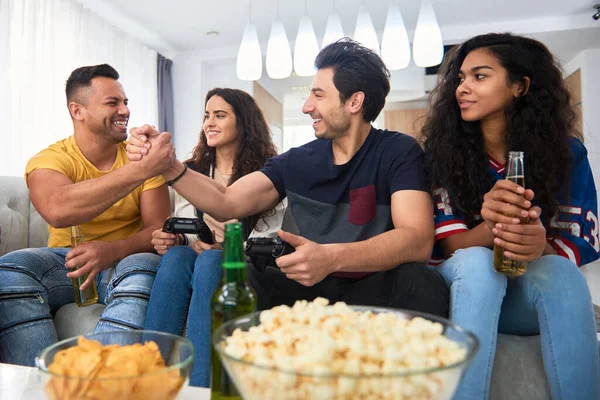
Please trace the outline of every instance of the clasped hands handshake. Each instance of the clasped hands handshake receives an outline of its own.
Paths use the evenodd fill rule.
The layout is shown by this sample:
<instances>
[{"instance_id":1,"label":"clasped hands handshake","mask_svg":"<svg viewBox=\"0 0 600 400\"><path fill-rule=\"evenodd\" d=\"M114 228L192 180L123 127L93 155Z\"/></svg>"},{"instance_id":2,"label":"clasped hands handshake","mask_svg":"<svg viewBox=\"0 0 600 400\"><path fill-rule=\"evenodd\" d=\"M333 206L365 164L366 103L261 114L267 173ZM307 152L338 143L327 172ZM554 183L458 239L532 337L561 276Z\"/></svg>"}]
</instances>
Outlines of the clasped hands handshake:
<instances>
[{"instance_id":1,"label":"clasped hands handshake","mask_svg":"<svg viewBox=\"0 0 600 400\"><path fill-rule=\"evenodd\" d=\"M175 177L177 173L176 167L178 166L175 153L175 149L171 140L171 135L168 131L160 133L154 126L148 125L144 125L140 127L131 128L127 146L126 147L128 160L138 162L146 179L158 175L168 176L170 171Z\"/></svg>"},{"instance_id":2,"label":"clasped hands handshake","mask_svg":"<svg viewBox=\"0 0 600 400\"><path fill-rule=\"evenodd\" d=\"M534 194L532 190L524 188L508 180L499 180L485 196L481 211L481 215L487 227L495 237L494 244L504 248L504 255L510 259L528 262L541 257L546 247L546 230L540 219L542 210L538 207L531 204ZM523 224L520 220L527 221Z\"/></svg>"}]
</instances>

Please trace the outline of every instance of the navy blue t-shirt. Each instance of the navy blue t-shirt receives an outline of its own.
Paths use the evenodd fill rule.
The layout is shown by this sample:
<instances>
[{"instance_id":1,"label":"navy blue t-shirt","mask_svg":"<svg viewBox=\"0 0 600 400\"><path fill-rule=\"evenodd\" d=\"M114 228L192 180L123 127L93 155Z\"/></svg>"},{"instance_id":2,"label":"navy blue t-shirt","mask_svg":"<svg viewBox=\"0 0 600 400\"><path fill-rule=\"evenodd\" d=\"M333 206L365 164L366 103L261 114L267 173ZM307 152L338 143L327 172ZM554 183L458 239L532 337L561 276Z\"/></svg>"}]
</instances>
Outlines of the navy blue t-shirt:
<instances>
[{"instance_id":1,"label":"navy blue t-shirt","mask_svg":"<svg viewBox=\"0 0 600 400\"><path fill-rule=\"evenodd\" d=\"M287 197L289 203L283 225L289 230L317 243L345 243L365 240L392 229L391 195L400 190L412 190L427 191L423 168L423 151L413 137L400 133L372 128L360 150L345 164L336 166L333 162L332 141L318 139L298 148L294 148L269 160L261 171L272 181L279 194L280 201ZM347 273L335 276L358 276Z\"/></svg>"}]
</instances>

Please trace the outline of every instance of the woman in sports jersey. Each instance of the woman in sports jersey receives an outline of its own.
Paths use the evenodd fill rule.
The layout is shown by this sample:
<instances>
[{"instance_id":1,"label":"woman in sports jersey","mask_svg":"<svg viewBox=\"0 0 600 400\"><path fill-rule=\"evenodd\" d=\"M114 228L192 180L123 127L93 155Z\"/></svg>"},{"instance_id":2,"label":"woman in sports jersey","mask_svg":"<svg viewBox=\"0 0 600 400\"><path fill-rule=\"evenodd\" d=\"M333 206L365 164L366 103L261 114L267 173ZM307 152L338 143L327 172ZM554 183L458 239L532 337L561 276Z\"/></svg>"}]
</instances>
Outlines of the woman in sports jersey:
<instances>
[{"instance_id":1,"label":"woman in sports jersey","mask_svg":"<svg viewBox=\"0 0 600 400\"><path fill-rule=\"evenodd\" d=\"M600 397L598 348L592 301L586 282L578 267L599 258L596 190L586 152L575 125L575 115L570 105L570 96L555 58L541 42L510 34L487 34L472 38L450 52L440 70L437 85L430 97L430 110L423 128L428 172L435 204L436 244L431 264L437 265L451 291L451 319L474 333L480 338L481 347L456 395L457 399L488 399L498 332L522 335L541 335L544 364L553 399L596 399ZM495 243L504 248L506 258L528 262L527 273L514 279L494 272L492 248ZM524 151L526 189L504 179L508 151ZM530 219L528 223L520 224L518 219L506 215L521 215Z\"/></svg>"},{"instance_id":2,"label":"woman in sports jersey","mask_svg":"<svg viewBox=\"0 0 600 400\"><path fill-rule=\"evenodd\" d=\"M211 334L210 311L210 300L221 278L221 245L225 224L198 210L176 192L174 216L183 217L197 217L203 219L213 233L215 244L204 243L195 235L188 235L168 233L158 230L153 232L153 243L156 251L162 256L148 306L145 328L181 335L187 326L187 336L195 346L196 351L194 364L190 379L190 385L208 387L210 370L210 340ZM227 187L242 176L261 169L267 160L277 154L271 138L271 134L262 112L252 97L241 90L225 88L214 88L206 94L203 128L191 158L185 162L187 167L208 176ZM244 236L275 236L283 220L284 205L280 203L274 210L268 211L263 215L254 215L243 219Z\"/></svg>"}]
</instances>

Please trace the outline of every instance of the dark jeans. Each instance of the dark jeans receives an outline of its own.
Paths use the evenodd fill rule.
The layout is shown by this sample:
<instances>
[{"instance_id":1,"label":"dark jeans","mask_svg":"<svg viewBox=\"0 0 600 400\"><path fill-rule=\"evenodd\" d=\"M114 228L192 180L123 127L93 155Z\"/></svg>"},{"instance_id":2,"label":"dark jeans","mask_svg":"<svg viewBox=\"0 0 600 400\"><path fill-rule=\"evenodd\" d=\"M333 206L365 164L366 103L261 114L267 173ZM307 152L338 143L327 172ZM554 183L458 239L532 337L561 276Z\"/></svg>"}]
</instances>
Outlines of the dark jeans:
<instances>
[{"instance_id":1,"label":"dark jeans","mask_svg":"<svg viewBox=\"0 0 600 400\"><path fill-rule=\"evenodd\" d=\"M449 292L441 275L433 268L421 263L406 263L387 271L381 272L359 279L328 277L311 287L307 287L293 280L288 279L278 268L267 267L263 273L253 268L248 268L248 278L258 297L258 310L264 310L279 305L284 305L292 306L296 300L304 300L311 301L318 297L328 298L331 305L339 300L351 305L364 305L407 309L447 317L449 305Z\"/></svg>"}]
</instances>

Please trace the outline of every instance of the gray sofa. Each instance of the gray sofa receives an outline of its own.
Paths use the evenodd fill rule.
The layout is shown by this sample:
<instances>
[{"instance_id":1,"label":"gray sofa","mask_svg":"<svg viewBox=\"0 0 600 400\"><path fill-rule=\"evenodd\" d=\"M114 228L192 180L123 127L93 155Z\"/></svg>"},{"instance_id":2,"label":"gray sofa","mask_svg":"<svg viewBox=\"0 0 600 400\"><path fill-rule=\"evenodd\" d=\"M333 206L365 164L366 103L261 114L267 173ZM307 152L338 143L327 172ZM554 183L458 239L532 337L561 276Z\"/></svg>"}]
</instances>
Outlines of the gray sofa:
<instances>
[{"instance_id":1,"label":"gray sofa","mask_svg":"<svg viewBox=\"0 0 600 400\"><path fill-rule=\"evenodd\" d=\"M550 394L542 363L540 341L538 336L526 337L507 335L499 335L497 355L495 360L491 391L491 399L550 399ZM0 255L22 248L45 246L48 234L47 225L30 203L28 191L22 178L1 176L0 181L0 225L1 231ZM75 304L69 304L57 311L54 319L58 335L61 339L93 331L95 325L104 307L100 304L79 309ZM600 278L596 275L595 282L600 284Z\"/></svg>"}]
</instances>

